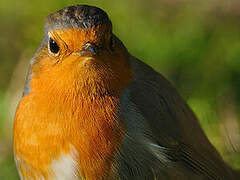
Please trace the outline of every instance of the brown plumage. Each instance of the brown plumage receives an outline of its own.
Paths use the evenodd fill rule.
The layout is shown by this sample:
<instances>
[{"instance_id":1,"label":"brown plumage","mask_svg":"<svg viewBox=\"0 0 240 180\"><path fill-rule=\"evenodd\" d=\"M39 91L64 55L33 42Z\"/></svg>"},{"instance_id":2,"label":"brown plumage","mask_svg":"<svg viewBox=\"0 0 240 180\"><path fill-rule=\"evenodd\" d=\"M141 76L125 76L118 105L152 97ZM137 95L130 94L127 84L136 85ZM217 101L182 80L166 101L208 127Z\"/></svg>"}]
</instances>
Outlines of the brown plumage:
<instances>
[{"instance_id":1,"label":"brown plumage","mask_svg":"<svg viewBox=\"0 0 240 180\"><path fill-rule=\"evenodd\" d=\"M105 12L98 8L84 5L78 5L65 8L48 16L45 26L45 32L43 40L33 58L31 62L28 78L23 96L16 113L14 132L14 148L16 162L21 178L28 180L43 179L47 180L54 179L80 179L93 180L122 179L140 180L163 179L237 179L237 173L225 164L216 150L209 142L192 111L169 82L162 76L141 61L131 56L120 40L112 32L112 24Z\"/></svg>"}]
</instances>

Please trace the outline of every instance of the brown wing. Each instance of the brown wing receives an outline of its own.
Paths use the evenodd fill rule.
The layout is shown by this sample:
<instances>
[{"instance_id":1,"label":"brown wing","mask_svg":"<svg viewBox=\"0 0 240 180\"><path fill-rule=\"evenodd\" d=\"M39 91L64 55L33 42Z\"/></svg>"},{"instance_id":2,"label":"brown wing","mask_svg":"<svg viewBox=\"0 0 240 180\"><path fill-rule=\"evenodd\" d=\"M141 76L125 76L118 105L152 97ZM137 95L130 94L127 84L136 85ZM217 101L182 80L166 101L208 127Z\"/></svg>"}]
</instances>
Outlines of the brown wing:
<instances>
[{"instance_id":1,"label":"brown wing","mask_svg":"<svg viewBox=\"0 0 240 180\"><path fill-rule=\"evenodd\" d=\"M197 119L192 111L170 83L162 76L144 63L134 58L132 62L134 69L134 74L135 80L129 88L130 90L130 101L134 103L147 122L153 134L153 139L157 142L160 147L164 147L169 158L178 165L188 169L194 173L206 177L203 179L233 179L232 174L232 170L225 164L216 150L210 143L200 126Z\"/></svg>"}]
</instances>

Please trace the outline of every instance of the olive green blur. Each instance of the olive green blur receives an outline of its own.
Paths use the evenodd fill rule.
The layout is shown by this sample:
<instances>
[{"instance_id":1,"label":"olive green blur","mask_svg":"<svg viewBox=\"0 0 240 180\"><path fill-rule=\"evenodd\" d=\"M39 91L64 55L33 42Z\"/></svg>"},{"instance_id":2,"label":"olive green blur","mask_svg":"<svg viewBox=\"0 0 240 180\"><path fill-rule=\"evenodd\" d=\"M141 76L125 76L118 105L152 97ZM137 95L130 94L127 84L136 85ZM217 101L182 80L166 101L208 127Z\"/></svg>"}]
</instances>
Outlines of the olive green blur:
<instances>
[{"instance_id":1,"label":"olive green blur","mask_svg":"<svg viewBox=\"0 0 240 180\"><path fill-rule=\"evenodd\" d=\"M210 140L229 164L236 169L240 169L240 3L236 0L207 0L203 1L191 0L92 0L85 1L49 0L34 1L25 0L0 0L0 125L0 180L19 180L14 162L12 147L12 138L13 118L18 101L21 96L29 62L43 35L43 27L46 16L50 13L69 5L80 4L95 5L105 10L109 15L113 23L114 32L125 44L131 54L143 60L165 76L171 81L195 112L200 120L202 126Z\"/></svg>"}]
</instances>

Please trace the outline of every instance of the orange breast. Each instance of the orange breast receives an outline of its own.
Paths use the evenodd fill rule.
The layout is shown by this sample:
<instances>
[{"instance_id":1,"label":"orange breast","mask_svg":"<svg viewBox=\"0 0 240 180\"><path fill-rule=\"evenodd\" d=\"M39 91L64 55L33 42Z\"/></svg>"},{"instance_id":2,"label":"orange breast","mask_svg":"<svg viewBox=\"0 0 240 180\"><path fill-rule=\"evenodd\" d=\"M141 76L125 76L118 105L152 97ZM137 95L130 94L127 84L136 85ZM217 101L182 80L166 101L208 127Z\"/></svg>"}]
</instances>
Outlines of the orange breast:
<instances>
[{"instance_id":1,"label":"orange breast","mask_svg":"<svg viewBox=\"0 0 240 180\"><path fill-rule=\"evenodd\" d=\"M107 177L109 172L113 157L117 150L123 134L123 131L115 117L117 117L118 99L116 98L108 97L96 100L82 99L79 97L75 97L79 103L75 104L52 104L52 107L44 103L43 97L40 95L29 94L28 96L24 97L17 111L15 125L15 140L14 145L16 154L19 159L23 160L24 163L19 165L20 170L24 177L28 177L43 176L47 179L54 175L49 166L53 159L58 159L63 154L69 154L72 145L77 150L79 159L76 159L79 165L79 175L88 179L94 179L102 177ZM66 103L67 100L62 100Z\"/></svg>"},{"instance_id":2,"label":"orange breast","mask_svg":"<svg viewBox=\"0 0 240 180\"><path fill-rule=\"evenodd\" d=\"M38 71L38 67L44 67L39 65L34 68L35 72L31 78L31 92L23 98L16 113L14 132L14 148L18 162L18 166L21 173L26 179L36 179L40 177L47 179L51 179L55 176L50 167L52 160L57 160L64 153L69 155L72 145L78 153L77 159L79 176L89 180L104 179L109 176L111 165L114 160L114 156L118 151L124 132L119 120L119 98L124 87L121 82L115 81L114 88L121 89L117 91L113 91L109 94L90 95L88 91L98 92L102 90L105 93L104 84L99 88L99 83L94 85L94 79L91 89L85 90L78 83L85 83L81 81L76 81L76 74L72 73L64 73L74 71L73 64L65 65L64 72L58 69L50 71L44 70ZM129 79L124 82L125 84L131 80L130 72L124 72L126 68L120 66L116 66L123 75L128 73ZM111 82L106 85L111 87ZM115 87L118 83L120 87ZM50 61L41 61L47 63ZM106 76L102 79L108 79Z\"/></svg>"}]
</instances>

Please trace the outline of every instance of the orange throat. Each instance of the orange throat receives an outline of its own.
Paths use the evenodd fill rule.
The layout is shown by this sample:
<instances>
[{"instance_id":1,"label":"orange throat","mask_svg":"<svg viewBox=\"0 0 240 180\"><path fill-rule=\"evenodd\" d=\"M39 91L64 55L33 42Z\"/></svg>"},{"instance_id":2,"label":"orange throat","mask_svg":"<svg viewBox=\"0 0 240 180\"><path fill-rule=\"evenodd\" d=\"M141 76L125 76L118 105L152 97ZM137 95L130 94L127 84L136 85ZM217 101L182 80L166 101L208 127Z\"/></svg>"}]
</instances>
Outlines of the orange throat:
<instances>
[{"instance_id":1,"label":"orange throat","mask_svg":"<svg viewBox=\"0 0 240 180\"><path fill-rule=\"evenodd\" d=\"M74 147L76 154L74 158L78 165L77 172L78 176L87 179L105 179L111 175L110 170L124 134L124 130L118 119L119 115L120 96L125 87L129 84L132 78L132 73L129 67L127 68L119 64L113 64L110 77L108 68L101 68L90 70L81 69L74 59L67 61L63 68L60 67L53 69L49 72L50 63L49 59L43 60L36 65L32 67L33 71L30 84L31 90L29 94L24 97L20 103L16 114L14 132L14 148L18 162L18 167L22 175L27 179L36 179L40 177L47 179L51 179L54 175L50 167L52 160L58 160L62 154L69 155L72 147ZM98 65L91 65L92 68Z\"/></svg>"}]
</instances>

